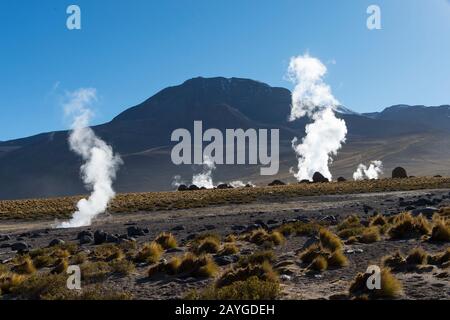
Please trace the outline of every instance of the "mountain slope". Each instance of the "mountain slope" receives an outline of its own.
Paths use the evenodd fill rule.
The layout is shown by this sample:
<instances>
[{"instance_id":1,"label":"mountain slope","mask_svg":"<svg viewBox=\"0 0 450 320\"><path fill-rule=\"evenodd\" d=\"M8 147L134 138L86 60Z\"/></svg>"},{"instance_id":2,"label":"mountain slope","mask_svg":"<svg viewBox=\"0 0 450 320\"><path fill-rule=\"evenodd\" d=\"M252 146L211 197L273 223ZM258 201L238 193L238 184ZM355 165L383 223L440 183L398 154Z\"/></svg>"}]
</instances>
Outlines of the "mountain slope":
<instances>
[{"instance_id":1,"label":"mountain slope","mask_svg":"<svg viewBox=\"0 0 450 320\"><path fill-rule=\"evenodd\" d=\"M203 129L214 128L222 130L236 128L280 128L280 169L278 177L293 181L288 169L297 163L290 145L293 136L303 137L305 125L310 121L306 118L291 122L287 121L290 110L290 93L288 89L271 87L263 83L247 79L219 78L197 78L189 80L180 85L164 89L139 105L126 110L110 122L93 128L96 133L111 145L124 158L124 165L120 168L115 186L119 192L162 190L172 190L171 183L174 175L181 175L187 183L201 168L192 165L174 166L170 158L171 147L175 144L170 141L171 132L179 127L192 131L194 120L203 120ZM397 165L405 165L412 174L448 174L450 151L447 135L450 127L449 106L428 108L422 107L400 107L396 106L379 113L357 114L342 107L338 116L346 120L349 133L347 142L332 166L334 176L344 175L349 178L359 163L377 159L383 160L388 170ZM69 150L67 142L68 131L59 131L0 143L0 199L57 196L86 193L79 177L80 159ZM273 176L260 177L258 166L219 166L214 174L215 181L248 180L264 183L273 180Z\"/></svg>"}]
</instances>

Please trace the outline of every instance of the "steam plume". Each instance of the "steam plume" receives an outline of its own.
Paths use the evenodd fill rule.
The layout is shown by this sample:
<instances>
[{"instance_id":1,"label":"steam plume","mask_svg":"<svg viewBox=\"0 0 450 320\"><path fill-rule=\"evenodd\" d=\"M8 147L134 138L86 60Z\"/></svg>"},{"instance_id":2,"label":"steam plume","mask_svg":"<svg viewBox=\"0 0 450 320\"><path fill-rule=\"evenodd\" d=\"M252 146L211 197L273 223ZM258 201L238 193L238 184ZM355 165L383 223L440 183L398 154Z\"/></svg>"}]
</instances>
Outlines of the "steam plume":
<instances>
[{"instance_id":1,"label":"steam plume","mask_svg":"<svg viewBox=\"0 0 450 320\"><path fill-rule=\"evenodd\" d=\"M295 86L292 96L291 112L289 120L293 121L304 116L311 118L313 122L307 125L305 129L306 135L299 144L297 137L293 139L292 146L297 155L298 161L298 172L290 170L299 181L304 179L311 180L315 172L319 172L325 177L331 180L332 176L328 165L333 161L332 156L336 155L346 138L347 128L344 120L336 118L334 110L339 103L331 93L331 88L322 81L327 71L327 67L319 60L306 54L302 56L292 57L290 63L288 70L288 79L293 82Z\"/></svg>"},{"instance_id":2,"label":"steam plume","mask_svg":"<svg viewBox=\"0 0 450 320\"><path fill-rule=\"evenodd\" d=\"M354 171L353 178L355 180L362 180L366 177L368 179L378 179L379 177L383 172L383 166L382 161L376 160L377 161L372 161L368 168L365 164L360 164L355 172Z\"/></svg>"},{"instance_id":3,"label":"steam plume","mask_svg":"<svg viewBox=\"0 0 450 320\"><path fill-rule=\"evenodd\" d=\"M203 165L203 172L195 175L193 176L192 183L197 186L201 188L202 187L209 189L215 188L214 187L214 186L212 178L212 173L216 168L214 163L209 157L205 156L204 158Z\"/></svg>"},{"instance_id":4,"label":"steam plume","mask_svg":"<svg viewBox=\"0 0 450 320\"><path fill-rule=\"evenodd\" d=\"M116 172L122 161L119 155L114 155L112 148L95 135L94 131L88 125L93 114L89 107L90 104L96 100L96 90L91 88L83 88L69 94L69 100L64 104L65 114L73 117L72 128L69 138L69 143L70 149L80 156L81 156L84 162L80 169L82 178L85 185L92 192L88 199L81 199L77 204L77 210L70 221L61 223L58 227L63 228L68 228L86 226L90 225L93 219L107 209L108 204L115 195L115 193L112 187L112 183L116 176Z\"/></svg>"}]
</instances>

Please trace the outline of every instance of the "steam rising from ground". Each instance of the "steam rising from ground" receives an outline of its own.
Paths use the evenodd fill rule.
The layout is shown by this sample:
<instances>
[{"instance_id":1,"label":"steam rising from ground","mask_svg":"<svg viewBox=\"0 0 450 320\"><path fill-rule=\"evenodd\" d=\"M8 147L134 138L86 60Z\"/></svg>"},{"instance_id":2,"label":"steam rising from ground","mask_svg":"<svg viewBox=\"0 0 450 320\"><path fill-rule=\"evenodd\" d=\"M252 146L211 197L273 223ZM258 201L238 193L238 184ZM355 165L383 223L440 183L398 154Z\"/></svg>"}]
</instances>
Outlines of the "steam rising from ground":
<instances>
[{"instance_id":1,"label":"steam rising from ground","mask_svg":"<svg viewBox=\"0 0 450 320\"><path fill-rule=\"evenodd\" d=\"M366 178L369 179L378 179L379 177L383 172L383 166L382 161L376 160L377 161L372 161L368 168L365 164L360 164L355 172L354 171L353 178L355 180L362 180Z\"/></svg>"},{"instance_id":2,"label":"steam rising from ground","mask_svg":"<svg viewBox=\"0 0 450 320\"><path fill-rule=\"evenodd\" d=\"M290 170L299 181L304 179L311 180L315 172L319 172L325 177L331 180L332 176L328 165L333 161L332 156L336 155L346 138L347 128L344 120L336 118L334 110L339 103L334 97L331 92L331 88L323 82L323 78L327 71L326 66L319 60L306 54L302 56L292 57L290 63L287 76L295 85L292 95L292 101L291 112L289 120L293 121L304 116L309 117L314 121L307 125L305 129L306 135L299 144L297 137L293 139L292 146L297 155L298 161L298 172Z\"/></svg>"},{"instance_id":3,"label":"steam rising from ground","mask_svg":"<svg viewBox=\"0 0 450 320\"><path fill-rule=\"evenodd\" d=\"M66 115L73 117L72 128L69 138L69 143L70 149L80 156L81 156L84 162L80 169L82 178L85 185L92 192L88 199L81 199L77 204L77 210L70 221L63 222L56 227L67 228L86 226L90 225L93 219L98 215L106 211L109 202L116 195L112 187L112 183L115 178L118 167L122 162L120 156L114 154L112 148L95 135L94 131L88 125L93 114L89 107L92 102L96 101L96 90L89 88L85 89L83 88L69 94L69 100L63 105Z\"/></svg>"},{"instance_id":4,"label":"steam rising from ground","mask_svg":"<svg viewBox=\"0 0 450 320\"><path fill-rule=\"evenodd\" d=\"M192 183L200 188L204 187L205 188L210 189L214 188L213 180L212 177L212 173L216 168L214 163L209 157L205 156L204 158L203 165L203 172L195 175L193 176Z\"/></svg>"}]
</instances>

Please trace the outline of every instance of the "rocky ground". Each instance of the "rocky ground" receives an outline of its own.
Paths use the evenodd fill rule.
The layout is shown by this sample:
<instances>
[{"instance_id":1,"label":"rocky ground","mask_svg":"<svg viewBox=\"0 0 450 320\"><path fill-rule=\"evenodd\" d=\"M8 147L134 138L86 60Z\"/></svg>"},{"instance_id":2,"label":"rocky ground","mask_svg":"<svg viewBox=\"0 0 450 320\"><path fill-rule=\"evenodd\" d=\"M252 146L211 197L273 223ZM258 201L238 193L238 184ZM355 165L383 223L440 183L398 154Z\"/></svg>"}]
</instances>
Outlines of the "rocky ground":
<instances>
[{"instance_id":1,"label":"rocky ground","mask_svg":"<svg viewBox=\"0 0 450 320\"><path fill-rule=\"evenodd\" d=\"M54 229L55 221L28 221L12 220L0 223L0 262L6 264L21 250L29 250L46 247L52 242L75 242L86 252L92 251L101 243L117 243L127 241L136 241L138 245L152 241L159 233L170 231L178 241L178 248L166 251L163 256L164 260L188 250L186 246L195 236L206 232L215 233L224 236L232 233L237 234L259 227L273 229L285 223L295 221L325 221L332 228L349 215L356 214L364 220L378 213L387 216L394 215L404 211L410 211L414 214L422 213L430 218L439 206L450 206L450 189L441 189L343 195L316 196L281 199L275 202L256 201L250 204L233 204L203 208L152 212L121 213L112 215L104 215L97 219L93 225L87 228L65 229ZM308 299L339 298L341 294L347 291L351 282L358 272L364 272L369 264L380 265L382 257L400 250L406 254L410 249L420 246L431 254L448 248L448 243L433 243L417 239L391 241L385 237L380 241L369 244L358 243L344 245L344 252L349 260L348 267L311 274L306 272L298 262L297 252L302 249L309 236L289 236L285 243L275 248L276 260L275 265L281 263L286 266L281 271L281 299ZM133 293L133 299L172 299L181 298L192 289L201 289L212 283L214 279L185 278L163 275L151 279L147 277L148 264L137 264L134 272L126 276L111 275L102 284L113 288ZM436 266L428 266L411 271L394 273L403 285L403 299L450 299L450 285L448 269L442 269ZM231 266L237 260L237 256L219 257L215 256L215 260L220 266L222 272ZM259 250L256 245L243 241L238 241L240 256Z\"/></svg>"}]
</instances>

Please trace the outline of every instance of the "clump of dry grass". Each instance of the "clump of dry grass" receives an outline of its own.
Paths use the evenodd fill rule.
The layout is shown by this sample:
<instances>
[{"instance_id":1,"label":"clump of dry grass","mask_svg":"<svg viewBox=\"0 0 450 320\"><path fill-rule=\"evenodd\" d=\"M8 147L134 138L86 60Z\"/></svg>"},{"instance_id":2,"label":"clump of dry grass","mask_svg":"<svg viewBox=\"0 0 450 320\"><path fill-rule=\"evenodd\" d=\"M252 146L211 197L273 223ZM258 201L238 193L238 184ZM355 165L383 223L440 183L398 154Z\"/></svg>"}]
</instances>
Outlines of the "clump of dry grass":
<instances>
[{"instance_id":1,"label":"clump of dry grass","mask_svg":"<svg viewBox=\"0 0 450 320\"><path fill-rule=\"evenodd\" d=\"M19 263L12 268L12 271L19 274L32 274L36 272L36 269L33 263L33 260L28 256L24 256L19 258Z\"/></svg>"},{"instance_id":2,"label":"clump of dry grass","mask_svg":"<svg viewBox=\"0 0 450 320\"><path fill-rule=\"evenodd\" d=\"M324 249L328 249L329 251L333 252L337 250L341 250L343 246L341 239L336 235L329 230L324 228L322 228L319 232L319 237L321 245Z\"/></svg>"},{"instance_id":3,"label":"clump of dry grass","mask_svg":"<svg viewBox=\"0 0 450 320\"><path fill-rule=\"evenodd\" d=\"M265 262L261 264L249 264L245 266L241 267L234 268L227 271L217 280L216 285L219 288L223 287L228 286L238 281L245 281L252 277L256 277L261 280L265 281L274 282L278 282L278 276L271 266L268 262Z\"/></svg>"},{"instance_id":4,"label":"clump of dry grass","mask_svg":"<svg viewBox=\"0 0 450 320\"><path fill-rule=\"evenodd\" d=\"M262 250L264 251L259 251L247 256L241 256L239 261L238 262L238 266L243 267L247 265L253 265L262 264L266 262L269 263L273 263L275 260L275 253L271 250Z\"/></svg>"},{"instance_id":5,"label":"clump of dry grass","mask_svg":"<svg viewBox=\"0 0 450 320\"><path fill-rule=\"evenodd\" d=\"M409 265L426 265L428 260L428 253L424 250L421 248L414 248L414 249L410 251L406 258L406 263Z\"/></svg>"},{"instance_id":6,"label":"clump of dry grass","mask_svg":"<svg viewBox=\"0 0 450 320\"><path fill-rule=\"evenodd\" d=\"M53 266L57 261L58 260L57 258L47 254L42 254L44 255L39 255L33 258L33 263L36 268L41 269L39 268L49 267Z\"/></svg>"},{"instance_id":7,"label":"clump of dry grass","mask_svg":"<svg viewBox=\"0 0 450 320\"><path fill-rule=\"evenodd\" d=\"M114 260L110 263L110 267L111 267L113 273L116 273L123 276L130 274L135 271L135 267L133 263L125 259L121 259L123 260Z\"/></svg>"},{"instance_id":8,"label":"clump of dry grass","mask_svg":"<svg viewBox=\"0 0 450 320\"><path fill-rule=\"evenodd\" d=\"M284 237L281 232L277 231L275 231L269 232L264 229L260 228L261 229L254 230L247 236L244 238L248 241L257 245L277 246L281 244L285 241Z\"/></svg>"},{"instance_id":9,"label":"clump of dry grass","mask_svg":"<svg viewBox=\"0 0 450 320\"><path fill-rule=\"evenodd\" d=\"M382 259L382 262L383 266L395 271L399 271L403 269L406 265L406 260L403 256L400 251L396 251L393 255L387 256Z\"/></svg>"},{"instance_id":10,"label":"clump of dry grass","mask_svg":"<svg viewBox=\"0 0 450 320\"><path fill-rule=\"evenodd\" d=\"M426 218L421 215L414 217L409 213L403 213L396 216L395 217L393 222L394 224L390 229L388 233L391 239L402 239L419 238L425 235L430 234L431 230L430 224Z\"/></svg>"},{"instance_id":11,"label":"clump of dry grass","mask_svg":"<svg viewBox=\"0 0 450 320\"><path fill-rule=\"evenodd\" d=\"M23 275L17 274L18 273L8 272L3 272L5 273L0 273L0 292L5 293L3 294L11 293L11 291L25 280L27 278Z\"/></svg>"},{"instance_id":12,"label":"clump of dry grass","mask_svg":"<svg viewBox=\"0 0 450 320\"><path fill-rule=\"evenodd\" d=\"M135 262L141 262L154 263L158 261L161 257L163 253L163 249L159 244L155 242L150 242L152 243L147 243L139 250L134 258Z\"/></svg>"},{"instance_id":13,"label":"clump of dry grass","mask_svg":"<svg viewBox=\"0 0 450 320\"><path fill-rule=\"evenodd\" d=\"M358 238L359 242L367 244L376 242L381 240L380 232L378 227L374 226L370 226L372 227L365 228L364 230Z\"/></svg>"},{"instance_id":14,"label":"clump of dry grass","mask_svg":"<svg viewBox=\"0 0 450 320\"><path fill-rule=\"evenodd\" d=\"M428 263L434 265L440 266L443 267L448 266L448 264L450 261L450 247L448 248L442 252L437 253L433 255L429 255L428 259Z\"/></svg>"},{"instance_id":15,"label":"clump of dry grass","mask_svg":"<svg viewBox=\"0 0 450 320\"><path fill-rule=\"evenodd\" d=\"M359 217L355 215L350 215L337 225L337 232L338 236L344 239L347 239L353 236L357 236L361 234L363 231L365 227L361 224Z\"/></svg>"},{"instance_id":16,"label":"clump of dry grass","mask_svg":"<svg viewBox=\"0 0 450 320\"><path fill-rule=\"evenodd\" d=\"M431 236L429 240L435 242L450 242L450 225L446 224L443 220L438 220L440 221L436 221L433 227L431 232Z\"/></svg>"},{"instance_id":17,"label":"clump of dry grass","mask_svg":"<svg viewBox=\"0 0 450 320\"><path fill-rule=\"evenodd\" d=\"M178 245L176 240L173 234L164 232L157 236L157 237L155 240L155 242L159 244L163 249L168 250L166 249L176 248Z\"/></svg>"},{"instance_id":18,"label":"clump of dry grass","mask_svg":"<svg viewBox=\"0 0 450 320\"><path fill-rule=\"evenodd\" d=\"M201 278L205 278L212 277L219 271L217 266L210 256L203 255L201 256L197 256L191 253L186 253L181 259L176 257L171 259L170 263L160 263L151 267L148 271L148 277L152 277L159 273L166 273L170 275L174 275L175 274L185 276L191 276Z\"/></svg>"},{"instance_id":19,"label":"clump of dry grass","mask_svg":"<svg viewBox=\"0 0 450 320\"><path fill-rule=\"evenodd\" d=\"M52 274L60 274L64 272L68 269L69 264L67 259L65 258L61 258L63 259L59 259L56 263L55 266L51 271Z\"/></svg>"},{"instance_id":20,"label":"clump of dry grass","mask_svg":"<svg viewBox=\"0 0 450 320\"><path fill-rule=\"evenodd\" d=\"M226 243L219 252L220 253L218 254L223 256L237 254L239 251L238 247L233 243Z\"/></svg>"},{"instance_id":21,"label":"clump of dry grass","mask_svg":"<svg viewBox=\"0 0 450 320\"><path fill-rule=\"evenodd\" d=\"M341 250L339 250L334 252L329 255L327 261L328 267L335 268L339 268L343 267L348 266L349 263L348 260Z\"/></svg>"},{"instance_id":22,"label":"clump of dry grass","mask_svg":"<svg viewBox=\"0 0 450 320\"><path fill-rule=\"evenodd\" d=\"M109 261L115 260L119 260L124 259L125 255L122 249L118 246L114 244L107 244L96 247L91 256L94 260Z\"/></svg>"},{"instance_id":23,"label":"clump of dry grass","mask_svg":"<svg viewBox=\"0 0 450 320\"><path fill-rule=\"evenodd\" d=\"M315 222L304 222L296 221L298 222L288 223L284 224L278 228L277 227L277 231L281 232L285 237L289 236L293 234L297 236L310 236L318 232L318 231L322 226L319 224Z\"/></svg>"},{"instance_id":24,"label":"clump of dry grass","mask_svg":"<svg viewBox=\"0 0 450 320\"><path fill-rule=\"evenodd\" d=\"M318 255L312 262L308 267L309 270L321 272L326 270L328 268L328 264L327 260L324 256L320 255Z\"/></svg>"},{"instance_id":25,"label":"clump of dry grass","mask_svg":"<svg viewBox=\"0 0 450 320\"><path fill-rule=\"evenodd\" d=\"M242 281L237 281L227 286L219 288L211 286L199 293L196 291L189 293L185 298L189 300L267 300L272 300L277 298L280 293L280 286L278 282L262 280L255 276L254 276Z\"/></svg>"},{"instance_id":26,"label":"clump of dry grass","mask_svg":"<svg viewBox=\"0 0 450 320\"><path fill-rule=\"evenodd\" d=\"M102 261L98 261L96 262L87 262L83 263L80 267L81 268L81 272L82 280L87 282L89 283L101 281L105 280L106 278L111 272L112 271L110 265L106 262Z\"/></svg>"},{"instance_id":27,"label":"clump of dry grass","mask_svg":"<svg viewBox=\"0 0 450 320\"><path fill-rule=\"evenodd\" d=\"M387 219L383 216L379 214L377 215L371 219L369 225L372 226L383 226L387 224L389 224L388 223Z\"/></svg>"},{"instance_id":28,"label":"clump of dry grass","mask_svg":"<svg viewBox=\"0 0 450 320\"><path fill-rule=\"evenodd\" d=\"M400 281L392 274L388 268L382 268L380 276L381 276L380 287L379 289L376 288L371 290L368 288L367 283L371 275L366 273L359 273L355 278L351 284L349 290L349 296L356 298L366 298L373 299L386 298L388 299L397 298L401 296L403 292L402 285Z\"/></svg>"},{"instance_id":29,"label":"clump of dry grass","mask_svg":"<svg viewBox=\"0 0 450 320\"><path fill-rule=\"evenodd\" d=\"M206 254L211 253L217 253L220 249L221 242L220 237L220 236L216 234L207 233L197 237L191 244L190 247L191 247L191 251L198 255Z\"/></svg>"},{"instance_id":30,"label":"clump of dry grass","mask_svg":"<svg viewBox=\"0 0 450 320\"><path fill-rule=\"evenodd\" d=\"M237 238L234 234L230 234L228 235L224 238L224 242L228 243L232 243L236 242Z\"/></svg>"}]
</instances>

